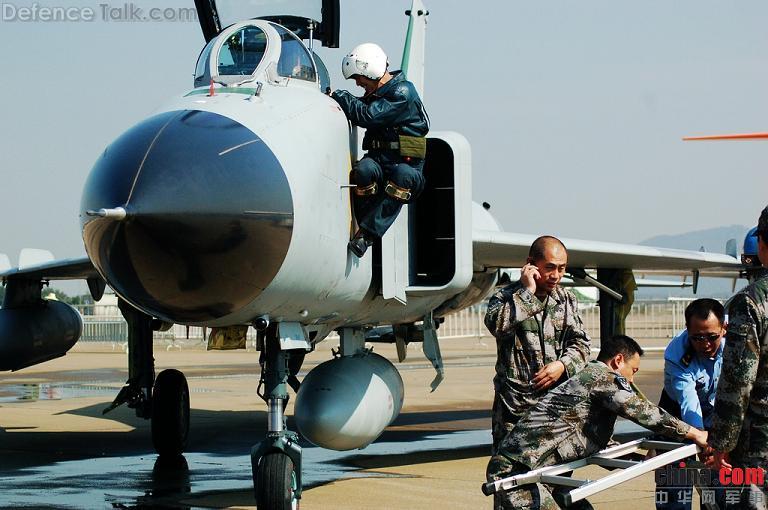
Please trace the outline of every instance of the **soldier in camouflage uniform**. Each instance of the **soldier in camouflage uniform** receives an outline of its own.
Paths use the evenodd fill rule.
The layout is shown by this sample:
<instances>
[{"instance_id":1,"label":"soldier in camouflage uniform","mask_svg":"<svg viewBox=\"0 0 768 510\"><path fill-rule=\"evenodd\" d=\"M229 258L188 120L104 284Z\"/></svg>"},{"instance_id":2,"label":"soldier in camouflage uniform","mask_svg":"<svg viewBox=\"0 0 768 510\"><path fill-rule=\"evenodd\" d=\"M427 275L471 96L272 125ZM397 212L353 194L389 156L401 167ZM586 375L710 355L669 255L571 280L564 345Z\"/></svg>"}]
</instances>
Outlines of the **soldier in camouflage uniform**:
<instances>
[{"instance_id":1,"label":"soldier in camouflage uniform","mask_svg":"<svg viewBox=\"0 0 768 510\"><path fill-rule=\"evenodd\" d=\"M721 376L717 389L710 444L714 451L711 462L715 468L730 467L768 469L768 277L764 276L746 287L731 299L728 309L728 323ZM740 501L731 500L726 486L726 500L737 508L768 508L768 489L765 485L761 486L752 485L741 488ZM768 206L761 213L757 226L758 246L758 256L763 266L768 267Z\"/></svg>"},{"instance_id":2,"label":"soldier in camouflage uniform","mask_svg":"<svg viewBox=\"0 0 768 510\"><path fill-rule=\"evenodd\" d=\"M559 286L567 263L567 252L562 242L552 236L541 236L531 246L527 264L522 268L520 280L504 288L491 297L485 319L486 328L497 338L497 360L494 381L495 394L492 415L493 453L495 453L502 439L522 414L553 386L572 376L584 366L590 354L590 342L578 313L576 297L571 292Z\"/></svg>"},{"instance_id":3,"label":"soldier in camouflage uniform","mask_svg":"<svg viewBox=\"0 0 768 510\"><path fill-rule=\"evenodd\" d=\"M622 416L658 433L677 439L691 439L702 446L706 445L707 434L673 417L632 390L633 374L638 370L643 351L633 339L619 335L610 340L604 341L597 360L587 364L585 368L567 381L542 397L518 422L502 442L498 453L492 457L488 467L489 481L497 480L546 466L568 462L595 454L606 447L612 435L617 416ZM558 495L542 484L531 484L495 494L494 509L527 508L560 509L557 501Z\"/></svg>"}]
</instances>

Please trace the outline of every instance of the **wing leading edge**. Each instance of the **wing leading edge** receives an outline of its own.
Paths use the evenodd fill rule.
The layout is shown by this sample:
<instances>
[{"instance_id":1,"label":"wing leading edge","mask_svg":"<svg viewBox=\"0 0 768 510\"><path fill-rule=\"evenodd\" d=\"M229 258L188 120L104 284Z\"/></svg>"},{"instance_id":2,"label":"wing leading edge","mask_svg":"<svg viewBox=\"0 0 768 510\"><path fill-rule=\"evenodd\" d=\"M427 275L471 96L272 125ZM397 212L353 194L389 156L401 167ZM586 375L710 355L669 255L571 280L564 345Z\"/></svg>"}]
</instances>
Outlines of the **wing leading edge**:
<instances>
[{"instance_id":1,"label":"wing leading edge","mask_svg":"<svg viewBox=\"0 0 768 510\"><path fill-rule=\"evenodd\" d=\"M702 276L736 276L743 267L739 260L728 255L722 254L593 241L575 239L561 238L568 251L568 265L573 267L590 268L621 268L658 273L675 274L682 274L698 270ZM486 230L473 230L474 265L492 268L521 267L525 264L529 248L537 236Z\"/></svg>"},{"instance_id":2,"label":"wing leading edge","mask_svg":"<svg viewBox=\"0 0 768 510\"><path fill-rule=\"evenodd\" d=\"M0 272L0 279L4 280L15 279L44 280L88 279L100 277L93 264L88 257L80 257L82 258L61 259L21 268L15 268Z\"/></svg>"}]
</instances>

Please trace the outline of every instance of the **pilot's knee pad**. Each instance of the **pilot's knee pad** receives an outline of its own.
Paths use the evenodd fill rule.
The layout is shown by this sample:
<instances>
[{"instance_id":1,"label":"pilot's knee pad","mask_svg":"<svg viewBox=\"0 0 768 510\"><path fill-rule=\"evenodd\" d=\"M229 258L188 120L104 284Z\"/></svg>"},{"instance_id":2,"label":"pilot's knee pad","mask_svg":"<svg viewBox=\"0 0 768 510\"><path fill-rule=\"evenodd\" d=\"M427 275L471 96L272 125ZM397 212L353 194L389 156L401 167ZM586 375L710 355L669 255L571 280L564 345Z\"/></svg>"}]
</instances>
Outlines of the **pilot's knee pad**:
<instances>
[{"instance_id":1,"label":"pilot's knee pad","mask_svg":"<svg viewBox=\"0 0 768 510\"><path fill-rule=\"evenodd\" d=\"M385 192L397 200L406 203L414 200L422 193L424 186L424 177L420 170L408 164L399 164L390 174L385 187Z\"/></svg>"},{"instance_id":2,"label":"pilot's knee pad","mask_svg":"<svg viewBox=\"0 0 768 510\"><path fill-rule=\"evenodd\" d=\"M369 157L364 157L353 165L352 180L359 186L367 186L381 180L382 171L380 166L376 161Z\"/></svg>"},{"instance_id":3,"label":"pilot's knee pad","mask_svg":"<svg viewBox=\"0 0 768 510\"><path fill-rule=\"evenodd\" d=\"M412 188L401 187L391 180L388 180L384 188L385 193L397 201L403 203L408 203L413 197Z\"/></svg>"}]
</instances>

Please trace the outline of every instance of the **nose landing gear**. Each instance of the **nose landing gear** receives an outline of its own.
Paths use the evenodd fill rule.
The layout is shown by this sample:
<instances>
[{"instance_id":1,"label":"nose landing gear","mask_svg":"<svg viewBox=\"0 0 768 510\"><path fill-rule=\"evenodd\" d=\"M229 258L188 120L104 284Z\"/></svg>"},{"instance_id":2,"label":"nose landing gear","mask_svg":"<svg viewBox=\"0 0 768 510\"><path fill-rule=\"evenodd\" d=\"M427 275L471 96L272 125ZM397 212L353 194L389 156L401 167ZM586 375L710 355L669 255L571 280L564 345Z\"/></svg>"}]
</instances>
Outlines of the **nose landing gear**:
<instances>
[{"instance_id":1,"label":"nose landing gear","mask_svg":"<svg viewBox=\"0 0 768 510\"><path fill-rule=\"evenodd\" d=\"M301 476L301 448L298 443L298 434L286 429L286 420L284 412L288 401L288 385L298 391L298 381L296 377L304 357L306 351L302 349L285 350L281 348L278 324L273 323L264 331L259 333L261 376L259 395L264 399L268 406L268 428L267 437L260 443L252 448L251 456L254 491L258 509L273 510L298 510L302 491Z\"/></svg>"}]
</instances>

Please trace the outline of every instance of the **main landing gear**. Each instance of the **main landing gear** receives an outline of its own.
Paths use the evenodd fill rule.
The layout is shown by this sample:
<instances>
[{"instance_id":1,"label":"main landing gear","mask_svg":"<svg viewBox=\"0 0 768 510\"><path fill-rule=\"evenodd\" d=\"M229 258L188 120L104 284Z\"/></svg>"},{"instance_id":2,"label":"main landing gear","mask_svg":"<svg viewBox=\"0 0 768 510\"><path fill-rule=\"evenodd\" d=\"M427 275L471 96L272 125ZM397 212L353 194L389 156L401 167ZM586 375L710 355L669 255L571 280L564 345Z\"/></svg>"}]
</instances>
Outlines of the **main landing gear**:
<instances>
[{"instance_id":1,"label":"main landing gear","mask_svg":"<svg viewBox=\"0 0 768 510\"><path fill-rule=\"evenodd\" d=\"M265 439L251 450L252 472L257 508L264 510L298 510L302 491L301 468L301 448L298 443L298 435L286 428L285 408L288 401L288 386L298 392L299 382L296 377L304 360L308 343L304 345L288 342L282 346L278 324L269 324L259 335L260 364L262 368L259 394L268 405L268 431ZM180 371L171 369L162 371L155 379L153 351L153 319L120 299L119 307L128 324L129 379L110 406L105 409L106 413L123 404L135 410L137 416L151 420L152 441L159 456L170 458L182 455L187 445L190 415L189 391L186 379Z\"/></svg>"},{"instance_id":2,"label":"main landing gear","mask_svg":"<svg viewBox=\"0 0 768 510\"><path fill-rule=\"evenodd\" d=\"M151 428L153 445L158 454L162 456L180 456L186 448L189 433L190 407L189 391L186 379L182 372L172 369L168 369L161 372L155 380L152 396Z\"/></svg>"},{"instance_id":3,"label":"main landing gear","mask_svg":"<svg viewBox=\"0 0 768 510\"><path fill-rule=\"evenodd\" d=\"M181 455L187 446L189 432L190 410L189 390L186 379L180 371L172 369L164 370L155 379L153 351L153 319L120 299L118 306L128 325L129 378L112 403L102 412L105 414L123 404L134 409L138 417L151 419L152 440L155 449L160 456L173 457Z\"/></svg>"},{"instance_id":4,"label":"main landing gear","mask_svg":"<svg viewBox=\"0 0 768 510\"><path fill-rule=\"evenodd\" d=\"M259 332L259 341L261 372L259 395L268 405L268 429L266 439L252 448L251 455L253 481L257 508L264 510L289 510L298 509L302 491L301 474L301 448L298 444L298 434L286 429L286 420L284 412L288 401L288 385L298 392L299 382L296 376L302 364L306 351L302 349L282 349L278 332L278 324L273 323L268 326L265 331Z\"/></svg>"}]
</instances>

